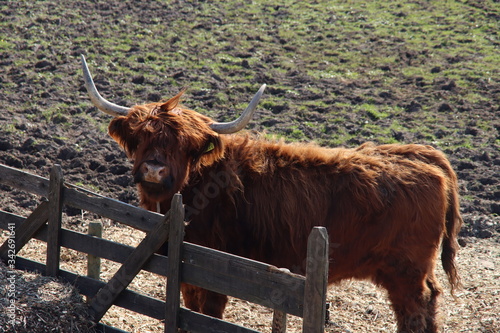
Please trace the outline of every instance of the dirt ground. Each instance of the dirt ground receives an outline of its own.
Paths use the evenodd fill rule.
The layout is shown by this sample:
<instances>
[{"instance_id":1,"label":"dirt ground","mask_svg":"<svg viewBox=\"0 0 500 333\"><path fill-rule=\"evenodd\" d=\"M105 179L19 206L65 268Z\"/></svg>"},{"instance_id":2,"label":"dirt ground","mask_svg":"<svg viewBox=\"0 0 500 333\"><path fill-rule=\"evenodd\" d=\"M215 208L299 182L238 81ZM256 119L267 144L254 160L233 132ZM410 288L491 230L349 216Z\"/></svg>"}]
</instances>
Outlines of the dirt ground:
<instances>
[{"instance_id":1,"label":"dirt ground","mask_svg":"<svg viewBox=\"0 0 500 333\"><path fill-rule=\"evenodd\" d=\"M342 29L342 20L361 20L362 33L324 31L336 51L324 52L312 64L304 50L292 39L301 35L312 48L326 42L315 32L322 28L303 17L309 33L294 31L291 12L300 2L281 7L263 1L252 7L256 12L229 13L224 6L210 6L210 2L158 1L145 2L123 1L74 1L64 9L57 1L0 3L0 163L47 177L54 162L62 165L66 181L134 205L138 204L128 159L105 133L110 118L93 108L85 94L80 72L79 54L87 55L99 89L109 99L125 106L170 97L185 85L190 87L185 96L185 105L225 122L251 97L261 83L268 83L268 89L249 129L279 135L294 141L316 141L324 145L340 144L351 148L365 141L431 144L443 150L448 156L459 177L462 213L465 224L460 236L461 250L457 261L464 286L454 296L444 295L442 311L445 332L499 332L500 284L500 82L498 69L482 79L467 73L460 79L446 76L447 71L481 62L485 55L480 52L441 57L446 46L412 49L408 41L389 36L375 37L376 25L361 19L366 7L354 8L337 13L336 28ZM327 332L395 332L395 320L383 291L366 282L348 281L329 289L330 314ZM24 318L24 325L49 322L56 314L45 309L64 301L72 305L79 296L46 278L17 272L19 281L24 281L33 298L19 297L19 318ZM271 310L232 298L225 319L253 328L269 332ZM349 64L352 60L339 55L342 48L367 57L376 56L395 59L391 64L372 64L367 60L359 69L359 75L314 76L328 61ZM133 332L161 332L161 323L114 307L102 322ZM26 216L35 208L40 198L0 185L0 209ZM106 238L136 245L144 235L104 219ZM164 280L142 273L133 283L131 288L160 298L164 297ZM89 221L98 217L69 207L65 212L65 227L85 232ZM499 7L473 2L462 18L465 25L483 11L485 20L500 20ZM75 316L61 320L69 323L80 322L82 326L55 327L56 332L84 332L89 326L77 305L68 310ZM65 250L62 255L64 268L84 274L85 255ZM40 327L10 329L6 325L6 303L0 302L0 332L45 332ZM44 245L32 240L21 254L43 261ZM402 74L431 60L432 80L421 74ZM117 267L115 263L105 263L102 279L109 278ZM289 318L289 332L300 332L300 319ZM413 2L424 13L433 9L425 2ZM0 296L4 299L8 289L0 275ZM370 109L365 105L389 107L384 113ZM498 35L492 32L491 42L498 52ZM408 15L400 8L393 14L402 20ZM243 38L232 31L241 26L245 29ZM252 23L266 34L255 36ZM290 31L286 34L280 26L288 23ZM196 36L209 36L201 43ZM152 37L163 33L161 41ZM405 28L418 30L415 24ZM361 38L365 43L353 44ZM151 45L146 49L144 39Z\"/></svg>"}]
</instances>

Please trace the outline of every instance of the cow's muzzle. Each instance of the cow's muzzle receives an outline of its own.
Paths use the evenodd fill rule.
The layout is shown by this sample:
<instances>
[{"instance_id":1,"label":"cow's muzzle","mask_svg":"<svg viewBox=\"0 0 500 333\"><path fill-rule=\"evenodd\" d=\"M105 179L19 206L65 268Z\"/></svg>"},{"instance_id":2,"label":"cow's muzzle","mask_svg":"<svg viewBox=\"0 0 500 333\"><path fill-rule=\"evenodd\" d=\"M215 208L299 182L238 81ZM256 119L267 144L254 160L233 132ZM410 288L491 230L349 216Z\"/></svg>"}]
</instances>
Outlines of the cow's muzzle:
<instances>
[{"instance_id":1,"label":"cow's muzzle","mask_svg":"<svg viewBox=\"0 0 500 333\"><path fill-rule=\"evenodd\" d=\"M136 172L134 176L134 182L140 185L143 191L147 194L151 196L160 196L172 190L174 183L174 178L170 171L168 167L156 161L147 161L143 162Z\"/></svg>"}]
</instances>

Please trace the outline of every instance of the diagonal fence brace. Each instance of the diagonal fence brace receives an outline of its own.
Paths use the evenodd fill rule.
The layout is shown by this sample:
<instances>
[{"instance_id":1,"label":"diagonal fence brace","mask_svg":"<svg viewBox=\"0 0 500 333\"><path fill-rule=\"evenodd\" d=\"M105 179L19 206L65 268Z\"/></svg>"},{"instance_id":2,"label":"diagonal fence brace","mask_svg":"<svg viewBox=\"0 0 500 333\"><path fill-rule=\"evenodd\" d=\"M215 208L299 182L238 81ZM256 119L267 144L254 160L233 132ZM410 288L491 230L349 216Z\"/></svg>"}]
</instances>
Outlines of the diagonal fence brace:
<instances>
[{"instance_id":1,"label":"diagonal fence brace","mask_svg":"<svg viewBox=\"0 0 500 333\"><path fill-rule=\"evenodd\" d=\"M18 225L14 231L15 233L15 243L13 244L9 243L9 238L4 242L0 248L0 256L4 261L8 257L8 253L14 246L16 255L28 242L36 233L47 221L49 217L49 204L47 201L43 201L26 219L22 224Z\"/></svg>"},{"instance_id":2,"label":"diagonal fence brace","mask_svg":"<svg viewBox=\"0 0 500 333\"><path fill-rule=\"evenodd\" d=\"M167 212L163 220L157 223L130 255L120 268L104 287L100 289L90 303L90 313L94 321L98 322L112 305L121 292L127 287L149 259L168 239L169 231L170 212Z\"/></svg>"}]
</instances>

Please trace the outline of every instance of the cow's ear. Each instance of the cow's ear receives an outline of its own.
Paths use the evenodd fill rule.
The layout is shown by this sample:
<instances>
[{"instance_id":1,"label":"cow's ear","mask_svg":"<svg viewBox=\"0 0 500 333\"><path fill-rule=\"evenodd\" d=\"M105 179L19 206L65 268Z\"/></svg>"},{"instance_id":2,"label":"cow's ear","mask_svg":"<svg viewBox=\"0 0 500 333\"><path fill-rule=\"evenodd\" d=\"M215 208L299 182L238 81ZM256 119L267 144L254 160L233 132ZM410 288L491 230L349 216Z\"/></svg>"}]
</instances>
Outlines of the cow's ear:
<instances>
[{"instance_id":1,"label":"cow's ear","mask_svg":"<svg viewBox=\"0 0 500 333\"><path fill-rule=\"evenodd\" d=\"M215 135L209 137L204 146L198 158L195 162L197 167L201 167L208 166L219 160L223 157L223 150L224 152L222 140L220 139L219 135Z\"/></svg>"},{"instance_id":2,"label":"cow's ear","mask_svg":"<svg viewBox=\"0 0 500 333\"><path fill-rule=\"evenodd\" d=\"M135 136L131 133L132 131L127 121L126 117L121 116L117 117L111 121L108 127L109 135L126 151L129 156L132 156L135 152L138 146L138 142Z\"/></svg>"},{"instance_id":3,"label":"cow's ear","mask_svg":"<svg viewBox=\"0 0 500 333\"><path fill-rule=\"evenodd\" d=\"M163 112L169 112L174 110L175 109L176 109L180 102L180 100L187 88L185 86L177 95L170 99L166 102L160 105L160 110Z\"/></svg>"}]
</instances>

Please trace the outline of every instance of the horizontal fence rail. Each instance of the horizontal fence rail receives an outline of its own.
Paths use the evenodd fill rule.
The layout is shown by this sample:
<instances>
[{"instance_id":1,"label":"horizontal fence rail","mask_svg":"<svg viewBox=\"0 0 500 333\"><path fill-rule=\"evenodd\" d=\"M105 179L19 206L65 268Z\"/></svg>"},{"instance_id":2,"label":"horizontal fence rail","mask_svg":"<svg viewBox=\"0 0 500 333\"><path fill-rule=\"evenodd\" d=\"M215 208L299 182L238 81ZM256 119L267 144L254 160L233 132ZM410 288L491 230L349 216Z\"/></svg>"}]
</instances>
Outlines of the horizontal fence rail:
<instances>
[{"instance_id":1,"label":"horizontal fence rail","mask_svg":"<svg viewBox=\"0 0 500 333\"><path fill-rule=\"evenodd\" d=\"M143 231L150 231L154 225L163 219L163 215L149 211L109 198L103 196L77 186L66 184L66 186L63 191L63 204L83 210L95 213L103 217L111 219ZM6 185L34 194L44 197L48 197L49 191L49 179L18 170L4 165L0 165L0 183Z\"/></svg>"}]
</instances>

